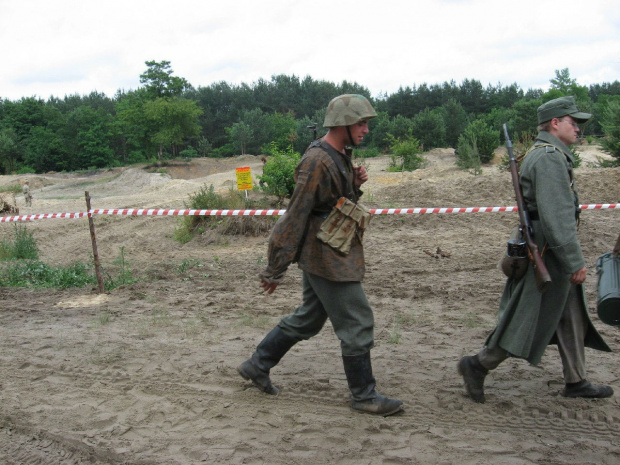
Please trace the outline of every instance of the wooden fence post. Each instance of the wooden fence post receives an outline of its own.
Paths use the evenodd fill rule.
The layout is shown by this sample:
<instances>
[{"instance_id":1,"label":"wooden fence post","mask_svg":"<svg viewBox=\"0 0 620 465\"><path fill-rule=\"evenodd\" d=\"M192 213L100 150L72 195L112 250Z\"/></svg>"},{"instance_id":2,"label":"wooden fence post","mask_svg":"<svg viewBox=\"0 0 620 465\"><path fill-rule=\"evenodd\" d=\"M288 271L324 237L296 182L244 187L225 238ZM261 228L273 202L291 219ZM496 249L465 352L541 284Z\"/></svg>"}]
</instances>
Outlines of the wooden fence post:
<instances>
[{"instance_id":1,"label":"wooden fence post","mask_svg":"<svg viewBox=\"0 0 620 465\"><path fill-rule=\"evenodd\" d=\"M89 192L85 190L85 195L88 214L88 218L93 251L95 268L96 277L98 282L98 288L100 294L104 293L104 286L103 279L101 274L98 251L97 248L96 238L94 222L92 218L91 210L91 206Z\"/></svg>"}]
</instances>

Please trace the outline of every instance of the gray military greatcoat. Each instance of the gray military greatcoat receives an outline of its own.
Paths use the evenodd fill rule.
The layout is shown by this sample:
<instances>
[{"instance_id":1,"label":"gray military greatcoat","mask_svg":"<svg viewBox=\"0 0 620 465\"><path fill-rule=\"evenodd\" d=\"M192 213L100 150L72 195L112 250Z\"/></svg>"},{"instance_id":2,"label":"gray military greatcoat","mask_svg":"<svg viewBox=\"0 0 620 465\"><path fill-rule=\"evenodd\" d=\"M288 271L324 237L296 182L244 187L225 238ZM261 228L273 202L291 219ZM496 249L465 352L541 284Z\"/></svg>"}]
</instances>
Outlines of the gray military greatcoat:
<instances>
[{"instance_id":1,"label":"gray military greatcoat","mask_svg":"<svg viewBox=\"0 0 620 465\"><path fill-rule=\"evenodd\" d=\"M508 279L501 299L497 326L486 342L489 348L501 347L515 357L524 358L536 366L540 361L548 344L555 344L554 335L569 294L571 275L586 266L577 235L576 213L579 205L577 188L574 182L573 171L574 158L572 152L559 139L547 132L542 131L538 134L534 149L527 155L520 170L520 180L527 209L532 212L534 236L552 280L551 284L543 294L538 290L533 267L529 266L525 276L519 281ZM582 285L578 285L578 294L583 303L588 326L584 346L603 351L611 351L587 316L587 305Z\"/></svg>"}]
</instances>

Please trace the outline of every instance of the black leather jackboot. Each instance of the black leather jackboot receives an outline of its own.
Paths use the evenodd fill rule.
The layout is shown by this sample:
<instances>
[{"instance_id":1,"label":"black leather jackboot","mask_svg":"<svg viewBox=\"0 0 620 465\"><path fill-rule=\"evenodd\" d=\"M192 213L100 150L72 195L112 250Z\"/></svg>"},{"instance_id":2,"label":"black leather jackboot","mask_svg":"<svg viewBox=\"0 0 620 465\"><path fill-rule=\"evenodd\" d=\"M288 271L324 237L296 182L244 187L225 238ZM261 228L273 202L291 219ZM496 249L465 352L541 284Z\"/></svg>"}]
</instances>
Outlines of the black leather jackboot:
<instances>
[{"instance_id":1,"label":"black leather jackboot","mask_svg":"<svg viewBox=\"0 0 620 465\"><path fill-rule=\"evenodd\" d=\"M477 403L485 403L484 386L484 380L489 371L480 363L477 355L473 356L466 356L461 359L457 365L457 369L459 373L463 378L466 390L470 397Z\"/></svg>"},{"instance_id":2,"label":"black leather jackboot","mask_svg":"<svg viewBox=\"0 0 620 465\"><path fill-rule=\"evenodd\" d=\"M259 344L251 357L240 365L237 369L238 373L246 380L250 380L262 391L271 395L278 395L279 389L272 384L269 375L270 369L277 365L281 359L298 340L290 337L285 334L279 326L274 327Z\"/></svg>"},{"instance_id":3,"label":"black leather jackboot","mask_svg":"<svg viewBox=\"0 0 620 465\"><path fill-rule=\"evenodd\" d=\"M380 394L376 390L376 382L372 372L370 352L364 354L352 356L343 356L343 364L349 387L351 394L351 408L360 412L369 413L386 416L396 413L402 410L402 401L397 399L391 399Z\"/></svg>"}]
</instances>

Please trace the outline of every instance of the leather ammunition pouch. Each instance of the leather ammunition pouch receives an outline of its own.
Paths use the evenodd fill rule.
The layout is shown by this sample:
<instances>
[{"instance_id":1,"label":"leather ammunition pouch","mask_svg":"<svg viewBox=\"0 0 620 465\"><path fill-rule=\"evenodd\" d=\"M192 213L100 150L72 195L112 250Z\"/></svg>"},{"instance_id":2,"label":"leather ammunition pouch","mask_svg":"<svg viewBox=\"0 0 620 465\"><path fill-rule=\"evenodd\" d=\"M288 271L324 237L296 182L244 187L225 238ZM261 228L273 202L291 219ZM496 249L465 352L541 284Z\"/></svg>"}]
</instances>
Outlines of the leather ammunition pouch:
<instances>
[{"instance_id":1,"label":"leather ammunition pouch","mask_svg":"<svg viewBox=\"0 0 620 465\"><path fill-rule=\"evenodd\" d=\"M362 241L363 232L367 227L370 221L371 215L368 209L361 205L353 202L345 197L341 197L323 222L316 237L343 255L347 255L350 251L353 241L356 236Z\"/></svg>"}]
</instances>

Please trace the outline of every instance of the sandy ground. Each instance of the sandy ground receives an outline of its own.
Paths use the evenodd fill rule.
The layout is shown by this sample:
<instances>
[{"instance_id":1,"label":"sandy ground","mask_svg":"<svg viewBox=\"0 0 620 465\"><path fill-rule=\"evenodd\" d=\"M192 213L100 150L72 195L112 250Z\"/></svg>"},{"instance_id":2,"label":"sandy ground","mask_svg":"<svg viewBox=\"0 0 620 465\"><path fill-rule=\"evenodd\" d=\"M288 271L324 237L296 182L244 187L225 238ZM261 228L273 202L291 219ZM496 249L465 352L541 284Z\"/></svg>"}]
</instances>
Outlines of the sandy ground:
<instances>
[{"instance_id":1,"label":"sandy ground","mask_svg":"<svg viewBox=\"0 0 620 465\"><path fill-rule=\"evenodd\" d=\"M365 240L368 271L364 285L376 316L376 346L372 352L379 392L404 400L405 412L385 419L350 411L338 343L329 323L318 336L295 346L272 372L272 379L282 390L278 397L264 395L238 376L235 367L251 353L266 332L299 303L301 272L293 266L275 294L261 295L256 274L265 266L267 238L202 236L182 246L172 238L177 218L95 216L100 257L104 266L112 269L122 251L138 282L101 295L91 288L58 290L0 288L0 463L13 464L464 464L620 464L620 332L601 323L596 314L596 258L611 249L620 230L620 210L584 211L580 234L589 272L587 288L591 317L615 353L586 352L590 380L612 385L619 394L604 400L565 399L559 395L562 385L561 363L555 347L550 347L538 368L519 360L507 361L487 378L487 404L474 404L466 396L454 366L461 356L478 350L496 320L496 311L504 280L496 267L510 230L517 221L516 213L375 216ZM84 191L90 191L93 208L183 208L189 194L210 183L223 192L234 185L234 167L249 166L259 175L262 164L253 156L224 160L198 160L156 173L134 167L90 174L29 175L35 200L29 209L18 195L21 213L85 212ZM427 153L427 168L411 173L388 173L389 157L367 160L371 179L364 189L369 207L451 207L515 205L509 174L489 165L479 177L455 169L453 150L443 149ZM86 219L54 219L29 222L46 264L57 265L92 260L90 237ZM594 147L580 147L585 164L576 171L583 204L620 202L620 170L591 167L599 153ZM0 239L11 237L14 225L1 223ZM2 176L0 186L20 181L16 176Z\"/></svg>"}]
</instances>

